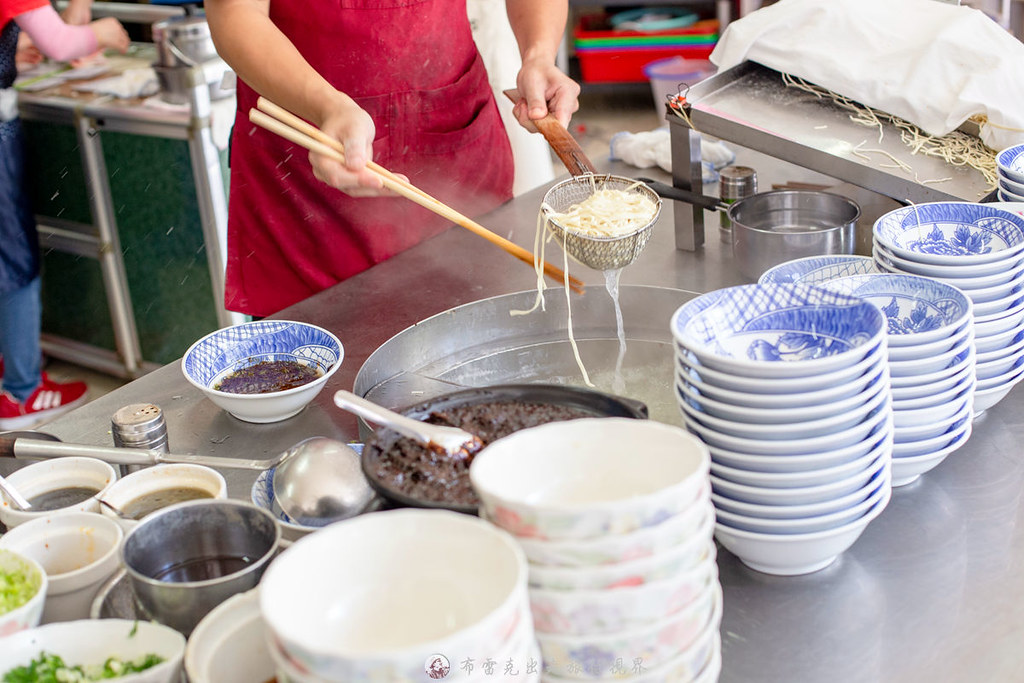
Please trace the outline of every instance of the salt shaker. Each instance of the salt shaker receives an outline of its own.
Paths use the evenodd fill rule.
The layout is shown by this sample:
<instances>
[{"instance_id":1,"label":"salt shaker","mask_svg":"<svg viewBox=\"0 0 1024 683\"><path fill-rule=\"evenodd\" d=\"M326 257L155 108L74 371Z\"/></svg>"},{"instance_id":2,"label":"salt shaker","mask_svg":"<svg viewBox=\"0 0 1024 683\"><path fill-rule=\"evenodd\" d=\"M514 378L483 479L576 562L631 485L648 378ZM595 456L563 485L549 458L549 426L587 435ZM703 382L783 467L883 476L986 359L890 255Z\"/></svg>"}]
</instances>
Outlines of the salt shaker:
<instances>
[{"instance_id":1,"label":"salt shaker","mask_svg":"<svg viewBox=\"0 0 1024 683\"><path fill-rule=\"evenodd\" d=\"M720 170L720 199L727 207L738 200L752 195L757 192L757 177L754 169L744 166L729 166ZM732 224L727 211L720 211L720 231L721 239L726 242L732 242Z\"/></svg>"},{"instance_id":2,"label":"salt shaker","mask_svg":"<svg viewBox=\"0 0 1024 683\"><path fill-rule=\"evenodd\" d=\"M167 430L164 415L160 407L150 403L126 405L115 412L111 420L113 441L116 447L148 449L165 453L169 452ZM121 466L122 474L139 469L141 466Z\"/></svg>"}]
</instances>

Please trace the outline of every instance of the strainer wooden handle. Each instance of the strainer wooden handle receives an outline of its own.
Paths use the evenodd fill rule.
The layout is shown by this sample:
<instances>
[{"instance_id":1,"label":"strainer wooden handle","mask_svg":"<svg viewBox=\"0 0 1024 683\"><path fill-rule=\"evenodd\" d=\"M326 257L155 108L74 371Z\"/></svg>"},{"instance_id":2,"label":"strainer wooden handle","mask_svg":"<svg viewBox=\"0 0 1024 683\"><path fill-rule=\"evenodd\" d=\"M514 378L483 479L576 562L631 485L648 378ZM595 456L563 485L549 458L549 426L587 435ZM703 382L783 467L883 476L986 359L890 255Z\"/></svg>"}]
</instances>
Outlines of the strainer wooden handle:
<instances>
[{"instance_id":1,"label":"strainer wooden handle","mask_svg":"<svg viewBox=\"0 0 1024 683\"><path fill-rule=\"evenodd\" d=\"M552 149L573 176L578 176L597 173L596 169L574 137L569 132L552 114L548 113L544 118L532 122L549 143ZM517 103L521 98L517 89L508 89L503 92L513 103Z\"/></svg>"}]
</instances>

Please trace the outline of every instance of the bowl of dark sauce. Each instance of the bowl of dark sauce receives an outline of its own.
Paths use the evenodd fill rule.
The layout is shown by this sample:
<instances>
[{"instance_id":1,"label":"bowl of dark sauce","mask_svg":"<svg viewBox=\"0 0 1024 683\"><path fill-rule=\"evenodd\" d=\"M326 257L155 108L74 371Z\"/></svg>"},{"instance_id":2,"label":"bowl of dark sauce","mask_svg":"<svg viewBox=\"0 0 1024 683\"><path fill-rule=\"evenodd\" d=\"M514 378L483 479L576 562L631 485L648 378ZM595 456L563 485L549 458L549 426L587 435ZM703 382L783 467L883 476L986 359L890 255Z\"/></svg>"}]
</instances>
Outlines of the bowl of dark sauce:
<instances>
[{"instance_id":1,"label":"bowl of dark sauce","mask_svg":"<svg viewBox=\"0 0 1024 683\"><path fill-rule=\"evenodd\" d=\"M647 405L632 399L583 388L549 384L510 384L456 391L409 406L396 412L422 421L458 427L478 436L485 445L520 430L556 421L598 417L619 417L647 419ZM366 440L362 458L363 469L371 486L385 499L402 506L445 509L476 515L479 501L469 481L470 460L450 458L383 427Z\"/></svg>"},{"instance_id":2,"label":"bowl of dark sauce","mask_svg":"<svg viewBox=\"0 0 1024 683\"><path fill-rule=\"evenodd\" d=\"M0 520L8 529L33 519L50 515L56 512L76 511L99 512L99 497L117 480L117 473L110 464L94 458L69 456L34 462L17 470L5 478L32 505L31 509L26 511L15 509L3 496L0 506Z\"/></svg>"}]
</instances>

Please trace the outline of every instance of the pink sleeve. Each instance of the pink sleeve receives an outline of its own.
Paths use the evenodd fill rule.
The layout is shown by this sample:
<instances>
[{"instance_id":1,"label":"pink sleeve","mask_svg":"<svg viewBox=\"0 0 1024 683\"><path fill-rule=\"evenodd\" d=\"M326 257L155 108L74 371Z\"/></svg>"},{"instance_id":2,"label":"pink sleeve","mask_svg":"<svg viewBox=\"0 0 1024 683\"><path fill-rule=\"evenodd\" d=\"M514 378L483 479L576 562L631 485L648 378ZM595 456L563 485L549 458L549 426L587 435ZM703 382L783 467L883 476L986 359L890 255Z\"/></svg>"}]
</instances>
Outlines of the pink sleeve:
<instances>
[{"instance_id":1,"label":"pink sleeve","mask_svg":"<svg viewBox=\"0 0 1024 683\"><path fill-rule=\"evenodd\" d=\"M66 61L91 54L99 48L95 34L88 25L74 26L65 23L52 6L47 5L16 16L15 20L19 27L28 34L37 48L49 58L58 61Z\"/></svg>"}]
</instances>

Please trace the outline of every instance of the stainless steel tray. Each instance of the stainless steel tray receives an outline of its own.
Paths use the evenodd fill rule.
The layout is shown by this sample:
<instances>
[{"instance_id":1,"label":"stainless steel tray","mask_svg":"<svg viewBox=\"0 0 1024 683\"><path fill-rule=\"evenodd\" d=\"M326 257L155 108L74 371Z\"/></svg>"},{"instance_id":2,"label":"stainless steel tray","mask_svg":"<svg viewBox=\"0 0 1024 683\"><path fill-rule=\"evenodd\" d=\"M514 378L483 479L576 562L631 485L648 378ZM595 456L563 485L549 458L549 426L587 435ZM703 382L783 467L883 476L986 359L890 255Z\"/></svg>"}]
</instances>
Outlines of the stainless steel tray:
<instances>
[{"instance_id":1,"label":"stainless steel tray","mask_svg":"<svg viewBox=\"0 0 1024 683\"><path fill-rule=\"evenodd\" d=\"M564 291L553 287L545 293L546 306L527 315L512 316L509 311L530 309L537 292L527 291L493 297L456 307L415 324L388 340L366 359L355 378L354 392L394 410L456 389L510 383L543 382L585 386L568 340L568 313ZM651 418L671 424L682 424L673 391L673 345L669 322L673 313L696 293L664 287L622 285L619 292L626 344L621 370L624 387L615 384L619 345L613 299L604 288L590 286L583 295L572 295L571 309L574 335L587 371L598 389L640 400L648 406Z\"/></svg>"}]
</instances>

